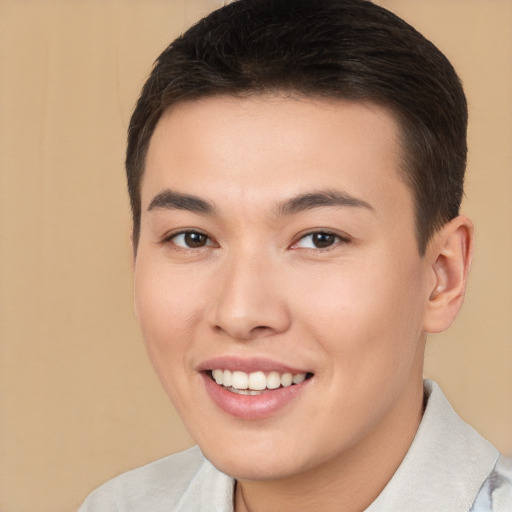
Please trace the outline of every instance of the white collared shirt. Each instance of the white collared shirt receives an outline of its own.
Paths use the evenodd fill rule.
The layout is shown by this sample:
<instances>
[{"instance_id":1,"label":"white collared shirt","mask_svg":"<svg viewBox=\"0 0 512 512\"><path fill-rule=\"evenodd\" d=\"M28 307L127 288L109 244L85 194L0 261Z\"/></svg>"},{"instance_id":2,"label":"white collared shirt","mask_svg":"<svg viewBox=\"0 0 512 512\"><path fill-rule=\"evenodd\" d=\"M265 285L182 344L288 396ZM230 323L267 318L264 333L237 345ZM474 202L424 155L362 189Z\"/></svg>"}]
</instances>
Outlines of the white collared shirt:
<instances>
[{"instance_id":1,"label":"white collared shirt","mask_svg":"<svg viewBox=\"0 0 512 512\"><path fill-rule=\"evenodd\" d=\"M434 382L426 380L424 384L427 405L417 433L404 459L392 478L381 493L365 512L512 512L512 465L510 460L500 457L499 452L456 414L440 389ZM234 479L220 472L204 457L197 446L186 451L165 458L123 474L106 483L91 494L78 512L233 512Z\"/></svg>"}]
</instances>

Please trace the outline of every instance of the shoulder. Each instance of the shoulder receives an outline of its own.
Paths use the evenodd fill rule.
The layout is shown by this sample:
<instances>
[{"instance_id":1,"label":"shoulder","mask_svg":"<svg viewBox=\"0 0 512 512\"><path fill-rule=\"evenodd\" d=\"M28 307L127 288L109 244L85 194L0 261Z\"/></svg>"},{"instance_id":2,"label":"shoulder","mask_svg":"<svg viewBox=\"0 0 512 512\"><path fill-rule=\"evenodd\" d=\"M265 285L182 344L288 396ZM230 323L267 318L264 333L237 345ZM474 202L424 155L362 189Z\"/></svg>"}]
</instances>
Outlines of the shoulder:
<instances>
[{"instance_id":1,"label":"shoulder","mask_svg":"<svg viewBox=\"0 0 512 512\"><path fill-rule=\"evenodd\" d=\"M180 499L189 484L205 462L204 458L199 448L195 447L190 449L164 458L122 474L107 482L91 493L78 512L119 512L124 511L141 512L150 510L154 512L169 511Z\"/></svg>"}]
</instances>

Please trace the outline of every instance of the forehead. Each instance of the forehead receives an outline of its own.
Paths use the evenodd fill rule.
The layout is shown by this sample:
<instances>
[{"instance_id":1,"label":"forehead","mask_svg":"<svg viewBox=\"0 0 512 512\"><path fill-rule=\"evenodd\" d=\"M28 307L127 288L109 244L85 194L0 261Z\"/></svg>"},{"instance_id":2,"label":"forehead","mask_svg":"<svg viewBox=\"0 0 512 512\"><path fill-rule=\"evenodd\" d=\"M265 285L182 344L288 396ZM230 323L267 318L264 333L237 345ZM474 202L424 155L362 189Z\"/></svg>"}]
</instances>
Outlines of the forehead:
<instances>
[{"instance_id":1,"label":"forehead","mask_svg":"<svg viewBox=\"0 0 512 512\"><path fill-rule=\"evenodd\" d=\"M142 209L146 209L155 195L167 188L208 198L214 202L235 200L247 204L285 200L289 196L308 192L314 189L329 189L336 188L367 201L394 200L397 193L406 194L405 202L411 202L410 194L400 177L401 162L398 124L387 110L374 104L276 95L259 95L247 97L218 96L178 103L163 114L150 141L142 187Z\"/></svg>"}]
</instances>

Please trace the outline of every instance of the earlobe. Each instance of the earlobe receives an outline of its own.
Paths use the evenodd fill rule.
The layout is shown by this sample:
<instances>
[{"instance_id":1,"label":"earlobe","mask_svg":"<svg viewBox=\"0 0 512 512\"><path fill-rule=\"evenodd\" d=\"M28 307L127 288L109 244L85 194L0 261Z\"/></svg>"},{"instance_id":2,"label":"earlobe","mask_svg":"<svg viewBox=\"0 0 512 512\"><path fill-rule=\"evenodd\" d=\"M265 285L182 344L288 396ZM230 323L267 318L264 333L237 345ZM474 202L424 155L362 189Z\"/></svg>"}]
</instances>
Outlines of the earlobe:
<instances>
[{"instance_id":1,"label":"earlobe","mask_svg":"<svg viewBox=\"0 0 512 512\"><path fill-rule=\"evenodd\" d=\"M429 292L424 319L424 331L431 333L442 332L453 323L463 303L473 250L473 224L466 216L458 216L447 224L435 234L429 246L426 256L431 263L430 270L433 284Z\"/></svg>"}]
</instances>

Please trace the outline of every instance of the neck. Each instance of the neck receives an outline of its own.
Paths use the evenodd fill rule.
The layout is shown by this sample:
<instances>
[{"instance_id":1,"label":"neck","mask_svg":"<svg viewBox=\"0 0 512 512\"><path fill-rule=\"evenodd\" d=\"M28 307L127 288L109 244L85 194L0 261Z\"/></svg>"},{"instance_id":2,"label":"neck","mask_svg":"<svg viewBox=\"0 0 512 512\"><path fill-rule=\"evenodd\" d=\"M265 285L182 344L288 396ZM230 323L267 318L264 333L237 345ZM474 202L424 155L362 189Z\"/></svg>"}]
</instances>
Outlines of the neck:
<instances>
[{"instance_id":1,"label":"neck","mask_svg":"<svg viewBox=\"0 0 512 512\"><path fill-rule=\"evenodd\" d=\"M235 494L235 512L298 512L316 510L327 512L358 512L368 507L378 496L392 477L408 451L419 425L423 411L423 391L422 387L412 391L404 402L397 405L400 411L392 411L384 421L363 440L338 456L311 470L279 480L257 481L237 481Z\"/></svg>"}]
</instances>

